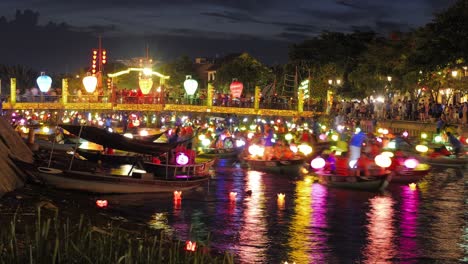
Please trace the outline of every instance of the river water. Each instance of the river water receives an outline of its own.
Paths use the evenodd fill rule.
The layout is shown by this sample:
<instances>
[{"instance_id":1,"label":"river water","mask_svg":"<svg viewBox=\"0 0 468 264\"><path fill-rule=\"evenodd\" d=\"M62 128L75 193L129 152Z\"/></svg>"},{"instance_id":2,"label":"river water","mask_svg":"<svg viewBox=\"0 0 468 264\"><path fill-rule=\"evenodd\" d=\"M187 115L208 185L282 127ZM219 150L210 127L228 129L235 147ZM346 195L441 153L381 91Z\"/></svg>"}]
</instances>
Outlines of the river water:
<instances>
[{"instance_id":1,"label":"river water","mask_svg":"<svg viewBox=\"0 0 468 264\"><path fill-rule=\"evenodd\" d=\"M365 192L328 188L314 181L312 175L293 179L285 175L273 175L245 169L234 163L214 171L210 183L193 191L183 193L181 203L174 202L172 195L108 195L91 197L109 200L110 207L107 212L132 222L144 223L152 228L161 229L178 239L196 241L235 254L237 263L410 263L468 263L468 211L467 172L453 169L433 170L414 190L407 185L390 185L384 193ZM277 198L279 193L285 194L284 199ZM237 192L235 199L231 197L230 192Z\"/></svg>"}]
</instances>

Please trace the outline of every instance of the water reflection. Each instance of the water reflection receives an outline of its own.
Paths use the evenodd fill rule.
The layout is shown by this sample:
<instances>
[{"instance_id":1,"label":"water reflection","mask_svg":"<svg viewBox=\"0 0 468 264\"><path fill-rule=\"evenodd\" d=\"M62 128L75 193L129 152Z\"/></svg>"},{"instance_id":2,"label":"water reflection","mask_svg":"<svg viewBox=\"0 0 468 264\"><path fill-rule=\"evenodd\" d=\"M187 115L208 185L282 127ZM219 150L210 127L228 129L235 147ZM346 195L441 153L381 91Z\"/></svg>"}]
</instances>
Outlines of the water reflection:
<instances>
[{"instance_id":1,"label":"water reflection","mask_svg":"<svg viewBox=\"0 0 468 264\"><path fill-rule=\"evenodd\" d=\"M395 230L393 226L394 213L393 206L393 201L391 197L387 196L376 196L370 199L370 210L367 214L368 219L367 230L368 235L367 242L362 254L364 258L364 263L394 263L390 260L395 256L395 247L393 243L393 240L395 236Z\"/></svg>"},{"instance_id":2,"label":"water reflection","mask_svg":"<svg viewBox=\"0 0 468 264\"><path fill-rule=\"evenodd\" d=\"M253 171L248 171L246 177L246 189L249 190L250 196L245 197L243 202L244 210L243 221L244 221L240 231L240 243L239 247L242 247L242 251L240 251L239 258L242 263L265 263L265 251L268 246L267 231L267 223L264 215L266 214L265 209L266 198L264 192L265 187L262 182L261 172Z\"/></svg>"},{"instance_id":3,"label":"water reflection","mask_svg":"<svg viewBox=\"0 0 468 264\"><path fill-rule=\"evenodd\" d=\"M291 250L288 256L288 262L305 263L322 263L326 262L325 252L327 235L323 230L327 227L326 215L327 207L326 201L327 193L327 189L323 186L319 184L314 184L308 175L304 180L298 181L296 185L293 215L289 227L289 237L288 246Z\"/></svg>"},{"instance_id":4,"label":"water reflection","mask_svg":"<svg viewBox=\"0 0 468 264\"><path fill-rule=\"evenodd\" d=\"M415 190L408 186L401 186L401 201L400 214L401 214L400 221L400 228L399 251L398 249L399 258L407 260L416 259L420 255L419 248L417 241L418 216L419 200L419 192Z\"/></svg>"}]
</instances>

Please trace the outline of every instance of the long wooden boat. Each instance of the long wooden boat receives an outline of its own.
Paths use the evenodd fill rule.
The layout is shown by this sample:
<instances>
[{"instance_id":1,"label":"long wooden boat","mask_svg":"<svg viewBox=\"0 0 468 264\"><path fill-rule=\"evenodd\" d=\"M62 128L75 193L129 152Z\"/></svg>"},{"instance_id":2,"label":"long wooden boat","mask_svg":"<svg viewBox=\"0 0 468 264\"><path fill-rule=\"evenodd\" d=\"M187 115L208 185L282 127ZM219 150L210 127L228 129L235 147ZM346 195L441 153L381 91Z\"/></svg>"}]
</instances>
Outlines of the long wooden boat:
<instances>
[{"instance_id":1,"label":"long wooden boat","mask_svg":"<svg viewBox=\"0 0 468 264\"><path fill-rule=\"evenodd\" d=\"M101 151L96 150L92 150L80 149L80 148L75 151L83 157L90 161L95 162L99 162L115 164L136 164L138 160L142 159L141 155L139 155L135 153L126 152L113 154L109 154L101 153Z\"/></svg>"},{"instance_id":2,"label":"long wooden boat","mask_svg":"<svg viewBox=\"0 0 468 264\"><path fill-rule=\"evenodd\" d=\"M177 146L188 142L191 138L183 141L171 143L156 143L138 139L131 139L117 133L113 133L101 128L90 126L81 126L77 125L61 124L59 126L71 133L84 139L109 148L132 152L144 154L159 155L168 152Z\"/></svg>"},{"instance_id":3,"label":"long wooden boat","mask_svg":"<svg viewBox=\"0 0 468 264\"><path fill-rule=\"evenodd\" d=\"M243 157L244 160L248 165L250 169L265 172L277 174L293 175L294 176L300 175L303 167L304 169L305 162L304 158L299 158L284 160L265 160L255 159L248 157Z\"/></svg>"},{"instance_id":4,"label":"long wooden boat","mask_svg":"<svg viewBox=\"0 0 468 264\"><path fill-rule=\"evenodd\" d=\"M13 159L14 162L20 165L46 184L54 187L60 189L83 191L93 193L123 194L136 193L154 193L173 192L177 190L185 191L196 188L208 182L210 177L193 176L181 178L176 177L172 178L165 178L155 177L153 173L149 173L141 170L135 170L129 175L116 175L103 172L90 171L64 170L45 166L37 167L33 164L27 164L17 159Z\"/></svg>"},{"instance_id":5,"label":"long wooden boat","mask_svg":"<svg viewBox=\"0 0 468 264\"><path fill-rule=\"evenodd\" d=\"M62 170L45 167L38 167L35 173L39 179L43 180L47 184L55 187L61 189L84 191L94 193L148 193L171 192L178 190L189 190L200 186L208 181L209 177L195 177L180 179L176 178L170 179L162 179L155 177L150 173L133 173L132 176L122 176L99 174L90 172L72 171Z\"/></svg>"},{"instance_id":6,"label":"long wooden boat","mask_svg":"<svg viewBox=\"0 0 468 264\"><path fill-rule=\"evenodd\" d=\"M405 168L399 169L392 171L392 178L391 183L397 183L402 184L415 183L423 179L431 170L431 166L428 164L419 164L416 168L412 169Z\"/></svg>"},{"instance_id":7,"label":"long wooden boat","mask_svg":"<svg viewBox=\"0 0 468 264\"><path fill-rule=\"evenodd\" d=\"M370 176L346 175L340 175L332 174L324 172L316 172L318 178L320 183L327 186L332 187L350 189L366 191L383 191L389 184L392 178L390 170L383 173Z\"/></svg>"},{"instance_id":8,"label":"long wooden boat","mask_svg":"<svg viewBox=\"0 0 468 264\"><path fill-rule=\"evenodd\" d=\"M463 157L449 157L445 156L435 157L431 157L423 156L419 158L426 163L430 164L430 165L435 167L454 168L467 168L468 166L468 158L466 155Z\"/></svg>"}]
</instances>

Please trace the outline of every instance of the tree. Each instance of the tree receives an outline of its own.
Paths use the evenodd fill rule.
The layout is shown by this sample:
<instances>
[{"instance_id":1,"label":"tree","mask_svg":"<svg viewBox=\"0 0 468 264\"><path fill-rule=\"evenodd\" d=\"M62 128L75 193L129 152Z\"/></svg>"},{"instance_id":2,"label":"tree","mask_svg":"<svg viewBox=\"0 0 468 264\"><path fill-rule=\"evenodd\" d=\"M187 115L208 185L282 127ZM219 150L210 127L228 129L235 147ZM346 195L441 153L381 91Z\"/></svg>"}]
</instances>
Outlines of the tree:
<instances>
[{"instance_id":1,"label":"tree","mask_svg":"<svg viewBox=\"0 0 468 264\"><path fill-rule=\"evenodd\" d=\"M184 94L183 84L186 79L186 75L191 75L193 79L197 79L197 74L196 74L193 62L188 56L182 56L174 61L163 65L160 67L160 71L166 75L170 76L169 80L166 83L167 86L170 87L175 96L180 96L178 95Z\"/></svg>"},{"instance_id":2,"label":"tree","mask_svg":"<svg viewBox=\"0 0 468 264\"><path fill-rule=\"evenodd\" d=\"M271 70L267 67L262 64L257 60L246 53L244 53L230 61L226 62L217 70L215 82L215 87L222 90L227 91L231 82L235 78L242 82L244 86L245 93L253 93L254 89L256 85L263 86L272 83L273 79L273 74Z\"/></svg>"},{"instance_id":3,"label":"tree","mask_svg":"<svg viewBox=\"0 0 468 264\"><path fill-rule=\"evenodd\" d=\"M23 94L26 90L36 86L36 80L39 75L39 73L28 67L21 65L10 66L4 65L0 65L0 79L5 80L9 82L10 78L17 78L17 89Z\"/></svg>"}]
</instances>

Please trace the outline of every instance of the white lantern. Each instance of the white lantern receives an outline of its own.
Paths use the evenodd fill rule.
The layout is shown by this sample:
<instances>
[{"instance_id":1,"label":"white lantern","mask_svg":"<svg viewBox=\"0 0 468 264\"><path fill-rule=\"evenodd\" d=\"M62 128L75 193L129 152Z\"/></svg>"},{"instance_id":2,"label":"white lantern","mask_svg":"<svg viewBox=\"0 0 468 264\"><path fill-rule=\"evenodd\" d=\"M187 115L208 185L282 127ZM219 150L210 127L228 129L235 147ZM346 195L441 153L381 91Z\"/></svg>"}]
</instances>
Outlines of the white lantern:
<instances>
[{"instance_id":1,"label":"white lantern","mask_svg":"<svg viewBox=\"0 0 468 264\"><path fill-rule=\"evenodd\" d=\"M184 87L187 94L188 95L193 96L195 93L198 87L198 82L190 77L192 76L187 74L186 79L184 82Z\"/></svg>"},{"instance_id":2,"label":"white lantern","mask_svg":"<svg viewBox=\"0 0 468 264\"><path fill-rule=\"evenodd\" d=\"M387 156L380 154L381 155L377 155L374 159L375 163L379 166L383 168L385 168L390 167L390 166L392 162L391 158Z\"/></svg>"},{"instance_id":3,"label":"white lantern","mask_svg":"<svg viewBox=\"0 0 468 264\"><path fill-rule=\"evenodd\" d=\"M48 91L51 87L52 81L51 77L50 77L46 75L45 76L45 72L41 72L41 74L37 79L36 81L38 85L41 92L44 93L48 92Z\"/></svg>"},{"instance_id":4,"label":"white lantern","mask_svg":"<svg viewBox=\"0 0 468 264\"><path fill-rule=\"evenodd\" d=\"M83 78L83 84L85 88L85 90L89 93L93 93L95 90L97 86L97 79L96 77L91 75L87 75L87 76Z\"/></svg>"}]
</instances>

